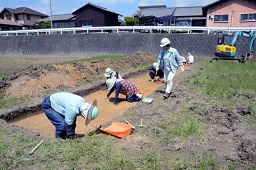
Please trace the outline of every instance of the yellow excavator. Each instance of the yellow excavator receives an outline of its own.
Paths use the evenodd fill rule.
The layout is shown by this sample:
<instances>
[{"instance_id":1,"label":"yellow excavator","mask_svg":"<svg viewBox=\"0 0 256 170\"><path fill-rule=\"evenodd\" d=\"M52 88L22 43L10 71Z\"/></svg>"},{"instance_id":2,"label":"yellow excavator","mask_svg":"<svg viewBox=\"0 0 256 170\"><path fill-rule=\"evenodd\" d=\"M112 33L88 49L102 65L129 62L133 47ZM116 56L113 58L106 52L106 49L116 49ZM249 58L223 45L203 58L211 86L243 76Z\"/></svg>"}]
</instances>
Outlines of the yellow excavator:
<instances>
[{"instance_id":1,"label":"yellow excavator","mask_svg":"<svg viewBox=\"0 0 256 170\"><path fill-rule=\"evenodd\" d=\"M215 50L215 58L214 56L213 60L237 60L240 62L245 62L253 53L253 49L254 41L256 37L256 33L252 32L254 31L249 32L243 31L239 31L234 34L235 35L223 34L221 38L220 36L218 39L218 43ZM249 50L245 56L243 54L241 57L237 57L236 54L236 43L237 39L241 36L246 37L250 39L249 46Z\"/></svg>"}]
</instances>

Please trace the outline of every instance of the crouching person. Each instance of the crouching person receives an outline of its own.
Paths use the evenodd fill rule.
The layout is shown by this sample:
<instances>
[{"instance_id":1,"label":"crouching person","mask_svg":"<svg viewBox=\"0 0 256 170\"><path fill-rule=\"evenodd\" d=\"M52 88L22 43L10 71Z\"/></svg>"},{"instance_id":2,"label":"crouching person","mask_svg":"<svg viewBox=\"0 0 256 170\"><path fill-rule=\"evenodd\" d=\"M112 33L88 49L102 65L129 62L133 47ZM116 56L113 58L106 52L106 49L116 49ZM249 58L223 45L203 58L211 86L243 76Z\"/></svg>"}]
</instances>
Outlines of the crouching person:
<instances>
[{"instance_id":1,"label":"crouching person","mask_svg":"<svg viewBox=\"0 0 256 170\"><path fill-rule=\"evenodd\" d=\"M118 99L119 93L120 93L126 96L126 100L129 102L132 102L141 100L142 96L142 94L137 94L138 89L135 85L130 82L126 80L121 80L117 82L116 79L116 77L112 77L114 78L108 79L106 80L106 84L108 88L109 92L108 91L107 97L109 97L113 91L115 91L115 95L114 104L117 105L118 103Z\"/></svg>"},{"instance_id":2,"label":"crouching person","mask_svg":"<svg viewBox=\"0 0 256 170\"><path fill-rule=\"evenodd\" d=\"M152 64L154 65L150 66L149 71L149 75L151 79L151 82L155 82L156 81L155 78L156 77L158 76L158 80L161 81L159 80L164 78L164 74L162 70L163 69L158 69L158 70L157 72L156 68L158 65L158 63L154 63Z\"/></svg>"},{"instance_id":3,"label":"crouching person","mask_svg":"<svg viewBox=\"0 0 256 170\"><path fill-rule=\"evenodd\" d=\"M96 119L99 113L97 106L97 100L95 100L91 103L86 102L84 98L75 94L74 94L67 92L57 92L59 93L52 94L48 96L43 100L42 104L42 108L44 111L47 117L55 127L56 128L55 133L55 137L58 138L66 139L67 138L71 139L84 136L85 135L79 135L75 134L76 122L77 116L82 115L85 119L85 125L87 126L90 122L92 120Z\"/></svg>"}]
</instances>

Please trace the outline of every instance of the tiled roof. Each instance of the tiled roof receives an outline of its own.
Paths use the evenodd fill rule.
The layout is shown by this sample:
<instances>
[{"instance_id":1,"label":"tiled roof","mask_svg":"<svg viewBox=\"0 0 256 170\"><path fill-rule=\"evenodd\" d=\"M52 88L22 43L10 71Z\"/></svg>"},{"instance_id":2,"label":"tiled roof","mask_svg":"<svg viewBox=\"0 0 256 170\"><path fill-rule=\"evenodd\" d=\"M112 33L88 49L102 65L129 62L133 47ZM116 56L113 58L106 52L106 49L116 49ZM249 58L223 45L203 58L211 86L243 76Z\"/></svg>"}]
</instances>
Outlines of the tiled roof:
<instances>
[{"instance_id":1,"label":"tiled roof","mask_svg":"<svg viewBox=\"0 0 256 170\"><path fill-rule=\"evenodd\" d=\"M7 25L18 26L22 27L22 25L11 20L0 19L0 25Z\"/></svg>"},{"instance_id":2,"label":"tiled roof","mask_svg":"<svg viewBox=\"0 0 256 170\"><path fill-rule=\"evenodd\" d=\"M158 8L153 8L155 9L151 8L148 8L150 9L145 9L141 10L143 16L152 16L159 17L168 15L172 15L174 13L175 9L176 8L160 8L162 9Z\"/></svg>"},{"instance_id":3,"label":"tiled roof","mask_svg":"<svg viewBox=\"0 0 256 170\"><path fill-rule=\"evenodd\" d=\"M9 8L4 8L1 13L5 10L7 10L15 14L28 14L40 16L48 17L48 15L46 15L37 11L31 9L26 7L19 7L15 9Z\"/></svg>"},{"instance_id":4,"label":"tiled roof","mask_svg":"<svg viewBox=\"0 0 256 170\"><path fill-rule=\"evenodd\" d=\"M75 16L72 14L62 14L58 15L52 15L52 21L57 21L68 20L72 20ZM49 17L47 18L42 19L36 21L38 22L49 21L51 21L51 17Z\"/></svg>"},{"instance_id":5,"label":"tiled roof","mask_svg":"<svg viewBox=\"0 0 256 170\"><path fill-rule=\"evenodd\" d=\"M176 16L182 17L183 16L203 16L203 12L202 7L177 7L173 15Z\"/></svg>"},{"instance_id":6,"label":"tiled roof","mask_svg":"<svg viewBox=\"0 0 256 170\"><path fill-rule=\"evenodd\" d=\"M222 0L217 0L203 7L207 7L216 3Z\"/></svg>"},{"instance_id":7,"label":"tiled roof","mask_svg":"<svg viewBox=\"0 0 256 170\"><path fill-rule=\"evenodd\" d=\"M96 8L98 8L104 11L112 13L119 15L122 15L111 11L110 11L107 9L103 7L95 5L89 2L90 3L88 3L77 10L72 13L73 14L75 14L83 8L87 6L92 6Z\"/></svg>"},{"instance_id":8,"label":"tiled roof","mask_svg":"<svg viewBox=\"0 0 256 170\"><path fill-rule=\"evenodd\" d=\"M172 15L176 17L189 16L203 16L203 12L202 7L174 7L170 8L148 8L140 10L141 11L143 16L152 16L159 17L163 16Z\"/></svg>"}]
</instances>

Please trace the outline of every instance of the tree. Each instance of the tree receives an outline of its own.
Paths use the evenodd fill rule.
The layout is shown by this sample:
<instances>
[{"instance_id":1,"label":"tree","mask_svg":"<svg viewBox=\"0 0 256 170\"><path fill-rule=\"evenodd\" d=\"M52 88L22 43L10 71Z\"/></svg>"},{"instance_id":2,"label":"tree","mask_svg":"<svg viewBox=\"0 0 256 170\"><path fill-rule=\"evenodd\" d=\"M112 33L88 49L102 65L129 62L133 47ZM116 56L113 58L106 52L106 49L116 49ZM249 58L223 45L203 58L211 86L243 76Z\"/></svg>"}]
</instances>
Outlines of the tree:
<instances>
[{"instance_id":1,"label":"tree","mask_svg":"<svg viewBox=\"0 0 256 170\"><path fill-rule=\"evenodd\" d=\"M143 12L139 10L137 11L133 14L134 19L137 19L144 16L142 13Z\"/></svg>"},{"instance_id":2,"label":"tree","mask_svg":"<svg viewBox=\"0 0 256 170\"><path fill-rule=\"evenodd\" d=\"M51 28L51 22L49 21L44 21L42 24L42 28L44 29L49 28Z\"/></svg>"},{"instance_id":3,"label":"tree","mask_svg":"<svg viewBox=\"0 0 256 170\"><path fill-rule=\"evenodd\" d=\"M132 16L125 16L124 19L125 24L123 23L120 25L125 25L126 23L126 26L131 26L138 25L138 20L133 18Z\"/></svg>"}]
</instances>

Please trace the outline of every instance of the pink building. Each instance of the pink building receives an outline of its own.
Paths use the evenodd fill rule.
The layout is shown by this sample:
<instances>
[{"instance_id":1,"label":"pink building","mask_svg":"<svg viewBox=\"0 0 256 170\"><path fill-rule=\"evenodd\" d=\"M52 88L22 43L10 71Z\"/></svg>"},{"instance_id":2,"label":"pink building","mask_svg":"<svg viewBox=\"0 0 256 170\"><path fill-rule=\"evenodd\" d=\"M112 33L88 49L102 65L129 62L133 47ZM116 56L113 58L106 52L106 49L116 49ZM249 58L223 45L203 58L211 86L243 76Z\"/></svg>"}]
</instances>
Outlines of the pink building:
<instances>
[{"instance_id":1,"label":"pink building","mask_svg":"<svg viewBox=\"0 0 256 170\"><path fill-rule=\"evenodd\" d=\"M205 5L206 13L206 26L211 27L211 26L222 27L256 27L256 0L218 0L213 3L206 6Z\"/></svg>"}]
</instances>

